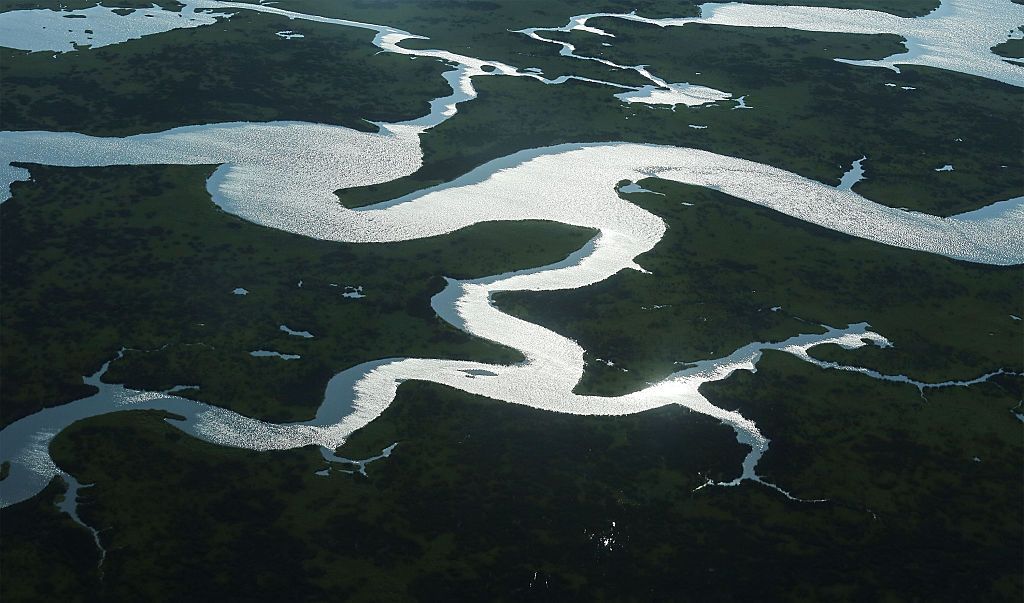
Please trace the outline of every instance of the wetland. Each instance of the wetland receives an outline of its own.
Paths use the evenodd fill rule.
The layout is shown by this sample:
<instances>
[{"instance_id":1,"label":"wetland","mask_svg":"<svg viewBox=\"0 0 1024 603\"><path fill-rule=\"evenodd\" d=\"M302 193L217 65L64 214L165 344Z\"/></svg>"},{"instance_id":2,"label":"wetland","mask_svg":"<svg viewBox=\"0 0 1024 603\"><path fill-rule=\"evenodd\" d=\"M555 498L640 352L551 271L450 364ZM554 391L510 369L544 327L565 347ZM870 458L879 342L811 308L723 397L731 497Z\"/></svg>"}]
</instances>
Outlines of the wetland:
<instances>
[{"instance_id":1,"label":"wetland","mask_svg":"<svg viewBox=\"0 0 1024 603\"><path fill-rule=\"evenodd\" d=\"M45 477L31 497L0 509L0 590L5 600L347 599L352 600L598 600L759 599L1016 600L1022 591L1021 431L1024 195L1019 85L983 67L1015 52L1014 22L995 46L964 55L964 65L868 66L905 51L899 34L843 32L860 12L828 12L836 31L691 23L662 27L647 20L709 16L714 7L665 2L385 2L294 0L272 5L200 1L160 3L161 10L231 13L206 24L63 52L0 49L0 160L11 197L0 205L0 424L11 437L46 409L81 408L96 391L125 391L133 401L40 435L42 444L1 458L0 494L32 470ZM992 0L976 6L944 1L935 13L975 26L1024 20L1024 9ZM653 84L669 91L704 85L716 93L694 105L627 103L621 94ZM826 0L802 4L924 17L938 1ZM92 3L0 2L0 12L89 9ZM855 161L862 177L836 190ZM151 7L121 1L112 15ZM522 34L531 27L553 43Z\"/></svg>"}]
</instances>

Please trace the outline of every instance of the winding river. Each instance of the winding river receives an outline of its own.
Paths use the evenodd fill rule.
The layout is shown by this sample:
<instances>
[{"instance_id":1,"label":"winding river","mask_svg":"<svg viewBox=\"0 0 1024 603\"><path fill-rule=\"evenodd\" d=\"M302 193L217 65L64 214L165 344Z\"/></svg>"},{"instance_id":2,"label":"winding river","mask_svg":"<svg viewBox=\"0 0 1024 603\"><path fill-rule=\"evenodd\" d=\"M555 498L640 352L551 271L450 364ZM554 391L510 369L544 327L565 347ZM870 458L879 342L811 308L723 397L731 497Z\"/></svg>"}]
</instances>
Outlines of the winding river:
<instances>
[{"instance_id":1,"label":"winding river","mask_svg":"<svg viewBox=\"0 0 1024 603\"><path fill-rule=\"evenodd\" d=\"M63 166L174 164L219 164L206 186L215 204L251 222L306 236L340 242L383 243L440 235L484 221L546 220L595 229L599 233L585 246L557 264L473 280L452 280L431 302L438 315L464 332L518 349L527 360L516 365L410 358L377 360L345 370L331 379L315 418L301 423L271 424L165 392L138 391L101 381L107 366L84 381L99 388L98 394L23 418L0 431L0 459L11 462L10 475L0 483L0 507L31 498L61 472L47 453L52 437L76 420L126 409L159 409L181 416L168 422L207 442L258 450L319 446L328 460L350 434L379 416L394 399L399 383L412 379L435 382L494 399L550 411L586 415L624 415L675 403L725 422L750 450L735 481L758 480L756 464L770 442L748 418L715 406L698 391L702 384L723 379L737 370L752 370L763 350L780 350L829 369L858 371L872 377L910 382L920 387L965 385L961 383L928 384L811 359L806 350L830 342L849 348L890 343L863 323L794 336L781 342L753 342L723 358L703 361L637 392L615 398L573 394L584 370L584 350L569 338L504 313L490 303L493 292L573 289L596 283L626 269L643 270L634 259L657 245L667 228L661 219L618 196L615 183L653 177L712 188L816 225L883 244L979 263L1005 265L1024 263L1024 198L1011 199L947 219L875 204L846 187L832 187L774 167L696 149L624 143L574 144L523 151L484 165L451 182L373 206L351 210L338 204L334 190L381 183L413 173L422 163L419 134L457 113L458 104L476 97L471 78L490 75L533 77L554 85L573 75L550 79L506 65L436 50L408 50L398 45L413 34L387 27L295 13L267 6L201 0L188 6L220 10L250 10L377 31L374 43L388 52L440 58L458 66L445 75L453 94L433 101L428 116L367 133L329 125L290 122L213 124L118 138L51 132L0 132L0 198L9 198L9 184L29 176L12 161ZM735 26L787 26L814 31L889 32L904 34L911 52L886 61L934 65L1021 86L1019 67L994 65L988 38L939 37L934 22L949 18L962 32L974 32L974 6L993 6L1001 19L1021 21L1023 7L988 0L976 3L948 2L929 18L903 19L869 11L736 5L707 5L701 19L649 20L631 14L613 16L671 26L700 21ZM586 14L570 21L569 29L586 27ZM955 63L946 54L959 53Z\"/></svg>"}]
</instances>

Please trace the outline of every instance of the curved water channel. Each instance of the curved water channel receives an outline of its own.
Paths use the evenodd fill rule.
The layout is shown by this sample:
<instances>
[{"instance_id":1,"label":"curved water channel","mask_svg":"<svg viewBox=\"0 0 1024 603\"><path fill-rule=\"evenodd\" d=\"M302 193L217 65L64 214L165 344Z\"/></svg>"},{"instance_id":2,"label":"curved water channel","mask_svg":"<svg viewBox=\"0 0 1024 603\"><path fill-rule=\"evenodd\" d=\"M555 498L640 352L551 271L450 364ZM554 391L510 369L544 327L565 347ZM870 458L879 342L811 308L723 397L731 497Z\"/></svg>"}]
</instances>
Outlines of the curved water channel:
<instances>
[{"instance_id":1,"label":"curved water channel","mask_svg":"<svg viewBox=\"0 0 1024 603\"><path fill-rule=\"evenodd\" d=\"M452 182L367 208L349 209L338 204L334 190L385 182L413 173L422 163L418 134L456 113L458 103L475 97L471 78L490 74L541 77L504 65L436 50L406 50L397 44L412 35L392 28L298 14L266 6L202 1L202 7L259 11L376 30L375 44L388 51L441 58L459 66L447 74L453 95L432 101L430 115L402 124L382 124L379 134L326 125L290 122L214 124L119 138L48 132L0 132L0 185L7 199L9 183L29 176L12 161L62 166L170 164L220 164L206 186L221 208L256 223L311 237L342 242L383 243L444 234L483 221L542 219L595 229L599 234L580 250L554 265L471 280L452 280L431 302L440 317L466 332L519 350L527 360L510 366L463 361L406 358L378 360L347 369L330 380L315 418L301 423L272 424L165 392L144 392L101 381L105 368L84 381L99 388L98 394L26 417L0 431L0 459L11 462L9 477L0 482L0 507L27 499L62 472L48 456L53 436L76 420L125 409L158 409L181 416L170 423L208 442L257 450L320 446L327 460L351 433L375 419L394 399L399 383L411 379L431 381L490 398L552 411L586 415L622 415L675 403L725 422L750 450L734 483L758 479L755 467L769 440L744 416L716 407L699 392L699 386L754 367L763 350L780 350L831 369L858 371L872 377L904 381L923 387L964 383L929 384L810 359L807 349L830 342L848 348L889 343L863 323L795 336L782 342L752 342L724 358L702 361L638 392L616 397L574 395L572 391L584 372L584 350L571 339L503 313L489 302L494 291L573 289L601 281L624 269L643 270L633 260L656 245L667 228L661 219L618 196L616 183L654 177L708 187L829 229L885 244L981 263L1005 265L1024 263L1024 198L1009 199L975 212L944 218L886 207L846 189L829 186L770 166L695 149L623 143L567 145L524 151L482 166Z\"/></svg>"},{"instance_id":2,"label":"curved water channel","mask_svg":"<svg viewBox=\"0 0 1024 603\"><path fill-rule=\"evenodd\" d=\"M892 34L904 37L906 52L875 60L852 60L838 57L834 60L857 65L883 67L899 72L899 65L919 65L939 68L994 80L1019 87L1024 85L1024 73L1020 60L999 56L990 51L992 47L1019 36L1017 29L1024 24L1024 6L1008 0L942 0L940 7L923 17L910 18L896 16L886 12L819 7L745 4L741 3L706 3L701 6L701 16L695 17L654 19L631 13L591 13L572 17L565 26L527 28L521 32L535 39L561 46L561 54L641 73L660 89L671 87L646 71L645 66L622 66L601 58L577 56L573 44L543 37L539 32L554 31L564 32L582 31L612 38L616 36L587 24L591 18L613 18L639 22L661 27L679 27L696 23L734 27L783 28L802 31L862 34Z\"/></svg>"}]
</instances>

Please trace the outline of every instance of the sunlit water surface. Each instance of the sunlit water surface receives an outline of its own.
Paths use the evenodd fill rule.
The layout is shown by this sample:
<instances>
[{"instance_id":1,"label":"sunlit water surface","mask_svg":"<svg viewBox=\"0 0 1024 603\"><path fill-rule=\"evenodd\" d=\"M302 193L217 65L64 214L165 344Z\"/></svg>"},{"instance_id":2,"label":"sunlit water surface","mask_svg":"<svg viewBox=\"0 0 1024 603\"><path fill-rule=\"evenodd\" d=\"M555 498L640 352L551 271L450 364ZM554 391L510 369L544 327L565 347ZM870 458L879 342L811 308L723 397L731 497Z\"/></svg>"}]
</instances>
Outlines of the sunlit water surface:
<instances>
[{"instance_id":1,"label":"sunlit water surface","mask_svg":"<svg viewBox=\"0 0 1024 603\"><path fill-rule=\"evenodd\" d=\"M100 388L99 394L23 418L0 432L0 460L11 461L10 477L0 482L0 505L6 506L33 496L60 472L48 455L48 446L55 434L78 419L130 408L160 409L180 416L171 423L206 441L258 450L321 445L326 459L354 431L376 418L391 402L401 381L414 379L437 382L491 398L551 411L591 415L622 415L676 403L729 424L750 451L735 481L757 480L756 463L769 444L753 423L737 413L718 408L700 394L699 385L753 368L763 349L778 349L829 369L857 371L872 377L913 383L919 387L963 385L959 383L930 384L814 360L806 352L812 346L832 342L848 348L889 343L864 323L799 335L782 342L753 342L724 358L698 362L660 382L622 397L581 396L571 392L584 372L584 350L572 340L502 312L489 303L494 291L571 289L601 281L625 269L643 269L633 260L656 245L666 231L662 219L622 199L614 190L617 182L654 177L712 188L823 227L876 242L986 264L1024 263L1024 199L1015 198L948 219L879 205L852 192L853 176L838 189L770 166L694 149L619 143L562 146L525 151L489 163L452 182L372 207L350 210L338 204L333 190L391 181L414 172L422 163L418 134L456 114L458 104L475 98L472 77L491 75L532 77L555 85L575 75L548 80L533 71L438 50L405 50L398 43L415 36L394 28L290 12L272 7L201 0L187 3L191 9L249 10L376 31L373 43L389 52L439 58L458 66L445 74L453 94L432 101L429 115L403 124L381 124L381 133L365 133L334 126L290 122L214 124L121 138L101 138L72 133L0 132L0 198L8 198L8 185L29 175L11 161L66 166L173 164L220 164L207 185L213 199L223 209L258 224L321 239L343 242L391 242L444 234L479 222L539 219L596 229L599 234L583 248L554 265L468 281L452 280L431 302L437 313L460 330L521 350L527 361L509 366L429 359L385 359L354 366L331 379L315 418L298 424L271 424L164 392L140 392L100 381L105 368L85 381ZM927 19L903 19L869 11L738 5L705 5L701 19L648 20L632 15L615 15L671 27L699 21L734 26L785 26L812 31L904 34L912 52L885 61L933 65L1021 85L1016 74L992 63L986 44L1007 34L991 32L1021 16L1019 8L988 0L975 5L992 9L983 28L973 3L949 2ZM727 93L668 83L649 73L653 85L642 89L602 82L638 93L625 101L643 102L643 94L661 94L669 104L697 104L727 99ZM559 30L587 29L585 14ZM678 101L680 94L705 95L704 100ZM0 29L0 44L9 44L9 33Z\"/></svg>"}]
</instances>

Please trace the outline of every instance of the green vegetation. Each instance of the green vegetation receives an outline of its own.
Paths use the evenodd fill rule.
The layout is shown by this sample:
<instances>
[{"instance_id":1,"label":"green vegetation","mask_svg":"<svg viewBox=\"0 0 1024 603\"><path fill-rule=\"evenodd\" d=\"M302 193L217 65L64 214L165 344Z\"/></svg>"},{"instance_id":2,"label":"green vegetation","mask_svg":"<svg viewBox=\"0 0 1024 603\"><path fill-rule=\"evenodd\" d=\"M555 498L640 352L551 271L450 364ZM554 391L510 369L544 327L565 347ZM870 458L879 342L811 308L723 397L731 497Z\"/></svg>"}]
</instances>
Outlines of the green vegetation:
<instances>
[{"instance_id":1,"label":"green vegetation","mask_svg":"<svg viewBox=\"0 0 1024 603\"><path fill-rule=\"evenodd\" d=\"M476 166L519 150L570 142L629 141L694 147L765 163L835 185L853 161L865 155L866 178L854 190L879 202L946 216L1019 195L1024 188L1024 158L1019 151L1019 133L1024 126L1021 89L933 68L904 67L901 72L836 63L832 57L879 58L903 49L896 36L864 36L705 26L699 25L665 29L613 20L594 20L617 35L613 48L600 47L596 36L575 32L571 38L583 54L593 51L623 63L650 62L652 70L668 80L704 85L744 96L751 110L734 110L732 101L691 109L627 105L614 97L608 87L577 82L552 87L521 78L477 78L478 99L461 107L458 115L423 135L424 166L413 175L382 185L338 192L345 205L358 205L395 197L455 177ZM953 163L956 171L936 173L934 168Z\"/></svg>"},{"instance_id":2,"label":"green vegetation","mask_svg":"<svg viewBox=\"0 0 1024 603\"><path fill-rule=\"evenodd\" d=\"M1024 268L977 265L882 245L831 231L711 190L647 178L640 184L665 195L634 193L625 196L663 218L669 230L654 249L636 260L651 274L627 270L591 287L563 292L513 292L496 294L495 300L503 310L577 340L587 352L588 367L579 390L605 394L627 393L681 369L684 362L721 357L752 341L780 341L800 333L821 332L820 323L840 327L863 321L893 342L895 347L842 352L845 361L856 361L889 374L906 374L920 380L971 379L1000 368L1024 372L1020 348L1023 327L1010 315L1024 315L1024 303L1020 291ZM614 361L611 367L596 359Z\"/></svg>"},{"instance_id":3,"label":"green vegetation","mask_svg":"<svg viewBox=\"0 0 1024 603\"><path fill-rule=\"evenodd\" d=\"M483 600L505 593L528 597L530 577L537 570L560 592L613 570L622 556L617 549L607 550L596 540L643 502L651 511L687 498L705 474L729 479L744 455L727 426L675 407L632 417L587 418L552 414L478 398L426 383L403 384L398 401L341 451L351 457L378 453L384 445L400 442L391 457L368 466L369 479L336 472L325 478L313 474L325 466L315 449L265 454L213 446L192 439L148 413L125 413L84 421L64 433L52 448L59 463L96 485L82 492L80 512L89 524L112 527L100 533L109 554L103 568L108 599L161 599L183 591L184 576L190 596L205 599L217 597L304 600L403 600L415 594L421 599L437 600L459 588L466 599ZM139 447L122 462L111 461ZM579 567L580 558L596 565Z\"/></svg>"},{"instance_id":4,"label":"green vegetation","mask_svg":"<svg viewBox=\"0 0 1024 603\"><path fill-rule=\"evenodd\" d=\"M99 49L60 54L0 49L5 67L0 83L5 90L0 107L0 129L77 131L97 135L127 135L193 124L229 121L298 120L338 124L363 130L375 129L369 121L399 121L425 114L427 99L444 94L445 86L439 75L445 66L436 62L376 53L368 31L241 11L215 25L174 31ZM602 11L623 12L636 9L646 16L684 16L696 14L696 7L688 3L666 10L653 0L634 1L606 0L599 2L520 2L504 5L482 2L290 2L284 8L398 26L431 39L406 41L409 48L441 48L520 66L541 68L548 77L571 74L635 85L646 84L637 74L558 56L556 47L529 39L513 30L536 25L560 25L574 13ZM14 0L0 4L0 9L53 8L52 4ZM900 11L924 15L935 0L921 0L912 6L902 3ZM274 35L278 30L299 27L306 38L286 41ZM888 2L853 2L889 11ZM64 3L62 9L85 8L93 3ZM437 18L439 8L460 12ZM171 9L180 5L164 2Z\"/></svg>"},{"instance_id":5,"label":"green vegetation","mask_svg":"<svg viewBox=\"0 0 1024 603\"><path fill-rule=\"evenodd\" d=\"M94 487L81 491L79 513L100 532L106 550L102 596L107 600L240 598L306 600L624 600L752 600L1013 600L1020 591L1022 484L1006 477L1019 472L1022 449L1017 421L1009 412L1018 395L993 384L938 392L923 403L914 388L878 382L863 376L821 370L780 353L767 353L756 374L742 373L704 389L713 400L752 415L773 442L762 462L766 476L802 498L828 498L826 503L799 503L758 484L693 490L708 479L734 478L743 454L729 428L675 406L628 417L576 417L502 404L423 382L403 384L395 403L340 451L350 457L364 457L397 440L392 457L368 465L369 478L335 472L324 478L313 474L326 466L315 449L258 453L203 444L177 431L154 413L121 413L79 422L58 436L52 447L57 463ZM45 572L67 572L83 559L75 556L29 567L5 580L6 595ZM4 547L39 555L47 546L20 532L5 536ZM32 518L42 530L55 530L62 517L42 514ZM95 591L95 572L79 572L85 598ZM5 527L23 506L0 511Z\"/></svg>"},{"instance_id":6,"label":"green vegetation","mask_svg":"<svg viewBox=\"0 0 1024 603\"><path fill-rule=\"evenodd\" d=\"M767 352L754 373L742 372L701 389L715 404L751 418L771 441L759 473L806 503L760 484L700 487L737 476L746 451L723 423L675 406L626 417L579 417L504 404L427 383L405 382L392 406L338 450L344 457L366 458L397 441L393 455L368 465L368 478L328 466L316 448L258 453L206 444L177 430L158 412L123 412L80 421L55 437L53 460L82 483L79 510L108 553L101 567L91 533L55 508L64 488L58 478L35 498L0 511L0 598L5 602L47 600L530 601L821 600L1020 601L1024 560L1021 407L1024 378L1007 374L968 388L918 389L810 365L783 353ZM438 238L383 245L331 244L256 226L217 210L202 185L213 166L154 166L75 169L29 166L32 175L0 209L1 427L36 410L90 394L80 379L127 347L105 378L148 390L198 384L182 394L274 422L312 417L332 374L368 360L399 356L518 362L516 352L470 337L438 319L429 304L446 276L466 278L550 263L580 247L594 233L551 223L483 224ZM616 33L612 46L582 31L563 35L585 53L646 65L662 77L745 95L751 110L734 110L731 101L693 109L625 105L609 87L576 82L551 87L523 78L478 77L479 98L424 136L425 167L407 179L340 192L346 205L369 204L454 178L475 166L521 149L561 143L620 140L694 147L756 160L832 184L862 154L867 177L855 190L881 202L945 216L1023 193L1021 89L944 71L909 67L899 73L836 63L832 58L878 58L902 50L899 38L694 26L664 29L597 18L592 24ZM665 240L637 260L650 274L627 271L581 291L502 293L499 307L580 341L589 361L580 391L621 394L680 369L683 362L725 355L740 345L864 321L894 342L892 349L815 347L814 356L927 380L968 379L999 368L1022 372L1022 269L973 265L849 238L712 191L647 178L640 184L657 192L623 195L666 220ZM58 55L0 50L0 129L45 129L121 135L213 121L292 119L372 128L365 120L401 120L424 114L429 99L446 93L441 62L377 54L368 32L241 12L217 25L156 35L122 45ZM564 24L570 14L636 10L647 17L696 14L695 3L651 0L287 0L275 6L399 27L432 38L406 42L544 70L641 84L636 75L558 56L557 49L508 30ZM802 0L808 3L924 15L938 0ZM251 357L259 348L300 355L298 360ZM0 0L0 10L56 4ZM292 28L307 37L287 42L273 33ZM279 325L315 334L311 339L287 335ZM1009 57L1017 43L996 47Z\"/></svg>"},{"instance_id":7,"label":"green vegetation","mask_svg":"<svg viewBox=\"0 0 1024 603\"><path fill-rule=\"evenodd\" d=\"M54 479L39 495L17 505L0 510L0 522L4 528L0 532L0 564L3 568L3 578L0 582L0 597L5 601L61 600L66 601L96 600L102 590L97 570L98 554L91 534L55 506L63 497L64 485L60 479Z\"/></svg>"},{"instance_id":8,"label":"green vegetation","mask_svg":"<svg viewBox=\"0 0 1024 603\"><path fill-rule=\"evenodd\" d=\"M400 121L425 115L429 99L444 95L448 89L440 74L448 66L436 61L380 53L371 43L373 32L240 10L214 25L168 32L117 45L57 55L0 49L3 64L0 129L77 131L97 135L123 135L161 130L184 125L229 121L297 120L337 124L363 130L376 129L366 121ZM427 23L444 23L451 33L471 37L476 49L489 48L481 58L504 60L521 67L539 67L552 76L571 73L597 78L608 77L612 69L560 57L554 47L508 31L509 13L523 14L525 8L517 3L499 15L468 2L465 19L427 19ZM370 14L355 9L339 11L333 2L321 14L408 28L411 33L422 33L416 26L422 12L417 4L402 8L406 18L388 22L389 12ZM579 7L535 5L535 16L545 22L566 20L585 4L577 1ZM406 47L440 48L479 56L468 44L442 36L440 40L406 42ZM51 3L13 1L0 5L0 9L57 8ZM303 39L283 40L274 33L293 29L305 35ZM640 76L619 73L621 83L642 85ZM84 8L94 3L60 3L66 9ZM627 10L626 3L611 3L608 9ZM286 6L299 10L311 7ZM437 7L425 7L432 14Z\"/></svg>"},{"instance_id":9,"label":"green vegetation","mask_svg":"<svg viewBox=\"0 0 1024 603\"><path fill-rule=\"evenodd\" d=\"M857 186L857 191L871 198L945 216L1019 194L1024 190L1024 165L1017 150L1024 119L1019 109L1024 99L1020 88L932 68L902 67L900 74L872 67L839 67L831 58L879 58L905 50L896 36L859 36L704 26L664 28L600 18L591 24L616 33L614 47L601 47L594 36L575 31L572 40L582 54L607 57L630 64L645 62L667 81L686 81L746 95L748 103L764 113L751 120L763 129L766 124L785 125L787 134L771 132L752 133L751 139L785 144L795 160L807 162L810 150L837 161L836 145L861 150L840 164L845 168L861 155L867 155L866 180ZM954 163L958 178L936 177L935 168ZM830 178L817 176L822 166L809 165L814 172L795 171L828 182ZM721 149L712 143L701 148ZM751 61L750 54L766 56ZM730 148L724 154L739 155ZM944 116L937 125L935 116Z\"/></svg>"},{"instance_id":10,"label":"green vegetation","mask_svg":"<svg viewBox=\"0 0 1024 603\"><path fill-rule=\"evenodd\" d=\"M996 54L1006 57L1019 59L1024 58L1024 38L1010 39L1001 44L994 46L991 50Z\"/></svg>"},{"instance_id":11,"label":"green vegetation","mask_svg":"<svg viewBox=\"0 0 1024 603\"><path fill-rule=\"evenodd\" d=\"M922 591L907 587L893 590L894 599L956 600L972 598L995 601L1013 601L1024 591L1020 569L1024 559L1024 483L1008 476L1020 474L1024 449L1020 423L1010 411L1019 406L1024 378L1006 377L977 386L928 390L924 400L913 386L874 381L858 375L821 370L780 352L767 352L755 374L739 373L728 381L706 385L703 392L724 407L734 408L755 422L773 441L759 468L766 479L783 485L798 497L827 498L833 506L869 510L874 520L855 539L866 543L880 537L888 541L874 570L864 573L864 584L875 593L886 591L877 574L891 572L890 580L928 580ZM845 553L843 545L830 550L827 564Z\"/></svg>"},{"instance_id":12,"label":"green vegetation","mask_svg":"<svg viewBox=\"0 0 1024 603\"><path fill-rule=\"evenodd\" d=\"M867 177L857 190L873 198L933 213L950 214L1018 194L1024 185L1024 167L1013 136L1022 126L1019 89L962 75L925 68L905 68L902 74L835 63L832 57L879 58L903 50L899 38L702 26L662 28L608 19L595 19L593 23L617 34L611 47L600 46L604 39L580 31L565 35L585 54L604 56L625 64L648 63L663 78L715 87L747 98L751 111L733 111L730 103L673 112L663 107L629 106L614 98L611 87L574 83L551 87L523 78L477 78L482 98L463 106L456 117L424 136L425 166L410 178L340 193L345 204L355 206L389 198L450 179L483 162L526 148L568 142L624 140L692 146L766 162L827 182L835 182L852 160L867 154ZM218 25L164 33L120 45L59 55L6 50L0 128L73 130L107 135L159 130L185 124L238 120L302 119L372 129L367 120L400 120L424 114L427 99L445 93L441 63L377 53L365 31L241 11ZM569 15L588 11L637 9L658 16L653 4L627 7L608 1L596 5L577 2L493 6L470 2L447 5L465 10L439 19L436 4L290 2L288 8L394 25L432 38L405 42L411 47L436 47L543 69L548 76L571 73L640 84L634 73L558 56L557 48L505 30L535 25L561 24ZM307 38L282 41L273 32L299 27ZM934 168L954 163L956 171L936 174ZM707 130L690 130L690 123L709 126Z\"/></svg>"},{"instance_id":13,"label":"green vegetation","mask_svg":"<svg viewBox=\"0 0 1024 603\"><path fill-rule=\"evenodd\" d=\"M463 334L434 315L429 298L444 287L442 276L466 278L541 265L559 260L584 244L594 233L552 223L482 224L442 237L384 245L341 244L317 241L254 225L222 212L210 200L203 181L212 168L163 166L71 169L31 166L34 181L15 185L14 198L0 206L0 312L4 317L2 425L47 406L86 396L94 389L80 382L123 347L133 350L112 365L106 379L140 388L165 389L177 384L201 386L183 394L269 420L304 420L313 416L329 378L340 370L370 360L399 356L450 357L499 362L517 362L518 353ZM301 355L299 360L251 357L248 352L263 349ZM312 340L289 335L278 328L283 325L315 334ZM345 286L362 286L366 298L344 298ZM248 289L248 295L233 295L234 288Z\"/></svg>"},{"instance_id":14,"label":"green vegetation","mask_svg":"<svg viewBox=\"0 0 1024 603\"><path fill-rule=\"evenodd\" d=\"M429 99L447 94L448 88L440 74L448 68L438 62L380 53L371 43L373 31L298 21L243 10L215 25L175 30L112 46L60 54L0 49L3 94L0 98L0 129L74 131L97 135L123 135L164 130L178 126L218 122L292 120L338 124L362 130L376 130L368 121L401 121L427 114ZM287 41L274 34L283 30L298 30L306 37Z\"/></svg>"}]
</instances>

